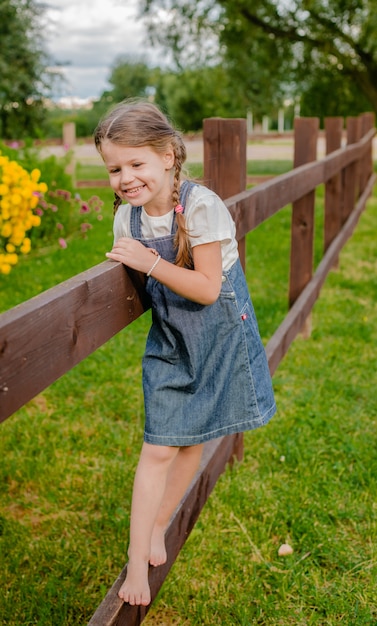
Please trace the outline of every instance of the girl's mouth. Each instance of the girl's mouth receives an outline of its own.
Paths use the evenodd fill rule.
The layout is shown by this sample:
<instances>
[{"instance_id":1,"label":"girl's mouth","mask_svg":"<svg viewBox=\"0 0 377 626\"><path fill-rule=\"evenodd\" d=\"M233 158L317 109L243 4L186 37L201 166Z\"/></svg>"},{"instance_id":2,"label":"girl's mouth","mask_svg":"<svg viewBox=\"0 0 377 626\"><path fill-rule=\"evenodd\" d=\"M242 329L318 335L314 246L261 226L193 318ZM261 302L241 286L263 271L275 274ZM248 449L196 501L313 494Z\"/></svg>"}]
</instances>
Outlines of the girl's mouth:
<instances>
[{"instance_id":1,"label":"girl's mouth","mask_svg":"<svg viewBox=\"0 0 377 626\"><path fill-rule=\"evenodd\" d=\"M146 185L140 185L140 186L132 188L127 188L122 192L128 196L132 196L138 194L141 190L145 188Z\"/></svg>"}]
</instances>

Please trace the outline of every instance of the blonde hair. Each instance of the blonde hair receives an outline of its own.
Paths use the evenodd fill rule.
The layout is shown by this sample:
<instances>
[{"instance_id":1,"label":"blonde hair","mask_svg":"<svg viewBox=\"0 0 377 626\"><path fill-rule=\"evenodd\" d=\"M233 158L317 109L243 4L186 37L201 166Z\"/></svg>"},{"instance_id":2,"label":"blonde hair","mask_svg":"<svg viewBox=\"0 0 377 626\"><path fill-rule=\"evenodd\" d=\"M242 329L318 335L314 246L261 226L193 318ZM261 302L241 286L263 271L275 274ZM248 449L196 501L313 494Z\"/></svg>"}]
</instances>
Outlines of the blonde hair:
<instances>
[{"instance_id":1,"label":"blonde hair","mask_svg":"<svg viewBox=\"0 0 377 626\"><path fill-rule=\"evenodd\" d=\"M127 100L113 107L99 123L94 133L94 139L97 150L101 155L101 147L104 140L108 140L118 145L139 147L148 146L158 153L163 153L170 145L174 153L174 174L172 194L172 207L179 205L181 173L183 164L186 159L186 149L181 135L171 124L165 115L152 103L140 100ZM192 266L192 260L191 249L184 214L176 213L177 230L174 241L177 251L176 264L180 266ZM121 198L115 193L114 208L114 216L121 202Z\"/></svg>"}]
</instances>

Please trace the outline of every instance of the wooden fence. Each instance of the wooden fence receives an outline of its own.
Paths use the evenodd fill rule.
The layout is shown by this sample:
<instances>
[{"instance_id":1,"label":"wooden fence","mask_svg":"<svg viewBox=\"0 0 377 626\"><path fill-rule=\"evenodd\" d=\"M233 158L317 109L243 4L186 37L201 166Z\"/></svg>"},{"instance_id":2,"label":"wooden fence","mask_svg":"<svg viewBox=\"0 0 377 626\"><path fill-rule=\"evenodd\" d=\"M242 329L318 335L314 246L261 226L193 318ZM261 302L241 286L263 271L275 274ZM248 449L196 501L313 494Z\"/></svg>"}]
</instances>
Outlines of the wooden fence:
<instances>
[{"instance_id":1,"label":"wooden fence","mask_svg":"<svg viewBox=\"0 0 377 626\"><path fill-rule=\"evenodd\" d=\"M294 170L246 191L246 120L213 118L204 121L204 181L223 198L236 223L241 259L245 266L245 235L285 206L292 204L290 275L287 315L265 347L272 375L297 334L310 329L310 313L329 270L336 264L340 250L352 233L372 191L375 180L373 170L372 143L375 133L373 113L354 118L348 118L346 126L346 145L341 147L343 132L343 118L328 118L325 125L327 154L321 161L315 161L319 123L316 118L296 118L295 125ZM0 315L0 422L8 417L144 312L143 276L108 260ZM171 520L166 537L168 560L165 565L150 570L151 592L154 599L226 464L235 457L242 459L243 440L241 434L212 441L206 444L201 466ZM126 575L126 565L89 622L90 626L140 625L150 607L133 607L122 602L116 594ZM313 274L314 205L316 187L325 184L324 251L323 258Z\"/></svg>"}]
</instances>

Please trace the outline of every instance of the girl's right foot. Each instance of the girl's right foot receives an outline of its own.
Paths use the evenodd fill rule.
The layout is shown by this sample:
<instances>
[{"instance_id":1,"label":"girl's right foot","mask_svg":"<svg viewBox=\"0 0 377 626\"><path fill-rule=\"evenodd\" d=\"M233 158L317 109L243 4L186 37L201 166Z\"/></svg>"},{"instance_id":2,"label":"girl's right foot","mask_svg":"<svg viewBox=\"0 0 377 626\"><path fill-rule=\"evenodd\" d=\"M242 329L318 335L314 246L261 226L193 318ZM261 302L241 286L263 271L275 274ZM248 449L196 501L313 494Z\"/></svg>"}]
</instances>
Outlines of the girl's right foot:
<instances>
[{"instance_id":1,"label":"girl's right foot","mask_svg":"<svg viewBox=\"0 0 377 626\"><path fill-rule=\"evenodd\" d=\"M126 578L117 595L123 600L131 605L141 605L146 606L150 604L151 600L151 594L148 579L148 562L140 561L129 561L127 565L127 573Z\"/></svg>"},{"instance_id":2,"label":"girl's right foot","mask_svg":"<svg viewBox=\"0 0 377 626\"><path fill-rule=\"evenodd\" d=\"M149 561L152 566L158 566L164 564L167 560L167 554L165 544L165 528L158 526L154 526L152 533L150 558Z\"/></svg>"}]
</instances>

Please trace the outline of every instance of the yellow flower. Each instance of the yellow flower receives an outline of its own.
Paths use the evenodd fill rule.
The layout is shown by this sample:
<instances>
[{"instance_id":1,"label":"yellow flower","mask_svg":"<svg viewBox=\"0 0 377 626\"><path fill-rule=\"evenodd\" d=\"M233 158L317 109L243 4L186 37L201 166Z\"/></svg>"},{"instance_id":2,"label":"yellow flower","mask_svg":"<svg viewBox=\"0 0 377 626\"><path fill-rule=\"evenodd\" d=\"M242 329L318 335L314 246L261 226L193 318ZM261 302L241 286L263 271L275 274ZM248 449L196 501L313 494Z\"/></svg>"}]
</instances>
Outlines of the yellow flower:
<instances>
[{"instance_id":1,"label":"yellow flower","mask_svg":"<svg viewBox=\"0 0 377 626\"><path fill-rule=\"evenodd\" d=\"M42 193L46 193L48 191L48 187L47 187L46 183L42 182L38 184L38 190Z\"/></svg>"},{"instance_id":2,"label":"yellow flower","mask_svg":"<svg viewBox=\"0 0 377 626\"><path fill-rule=\"evenodd\" d=\"M6 257L7 261L9 265L16 265L18 262L18 258L17 254L13 253L12 254L8 254Z\"/></svg>"},{"instance_id":3,"label":"yellow flower","mask_svg":"<svg viewBox=\"0 0 377 626\"><path fill-rule=\"evenodd\" d=\"M11 265L10 265L7 263L2 263L0 266L0 271L1 273L6 275L10 273L11 269Z\"/></svg>"},{"instance_id":4,"label":"yellow flower","mask_svg":"<svg viewBox=\"0 0 377 626\"><path fill-rule=\"evenodd\" d=\"M4 214L4 211L9 209L10 205L9 201L5 196L0 202L0 207Z\"/></svg>"},{"instance_id":5,"label":"yellow flower","mask_svg":"<svg viewBox=\"0 0 377 626\"><path fill-rule=\"evenodd\" d=\"M12 227L10 223L8 222L7 222L3 225L0 235L5 238L9 238L11 236L12 232Z\"/></svg>"},{"instance_id":6,"label":"yellow flower","mask_svg":"<svg viewBox=\"0 0 377 626\"><path fill-rule=\"evenodd\" d=\"M31 243L30 239L26 238L25 238L20 248L20 251L24 254L28 254L30 251L31 247Z\"/></svg>"},{"instance_id":7,"label":"yellow flower","mask_svg":"<svg viewBox=\"0 0 377 626\"><path fill-rule=\"evenodd\" d=\"M30 177L33 182L38 182L39 178L40 178L41 174L40 170L36 168L31 172Z\"/></svg>"},{"instance_id":8,"label":"yellow flower","mask_svg":"<svg viewBox=\"0 0 377 626\"><path fill-rule=\"evenodd\" d=\"M12 268L18 261L18 253L28 254L32 246L30 238L25 236L27 232L41 224L41 217L32 213L38 204L40 195L49 191L45 182L39 182L42 173L36 168L30 173L15 161L0 154L0 273L8 275Z\"/></svg>"},{"instance_id":9,"label":"yellow flower","mask_svg":"<svg viewBox=\"0 0 377 626\"><path fill-rule=\"evenodd\" d=\"M39 199L38 198L36 195L33 195L30 200L30 205L31 209L33 209L37 207Z\"/></svg>"},{"instance_id":10,"label":"yellow flower","mask_svg":"<svg viewBox=\"0 0 377 626\"><path fill-rule=\"evenodd\" d=\"M32 214L31 217L32 226L39 226L41 224L41 220L40 216Z\"/></svg>"},{"instance_id":11,"label":"yellow flower","mask_svg":"<svg viewBox=\"0 0 377 626\"><path fill-rule=\"evenodd\" d=\"M24 199L28 200L32 197L32 193L33 193L32 189L30 186L26 186L21 190L21 194Z\"/></svg>"}]
</instances>

